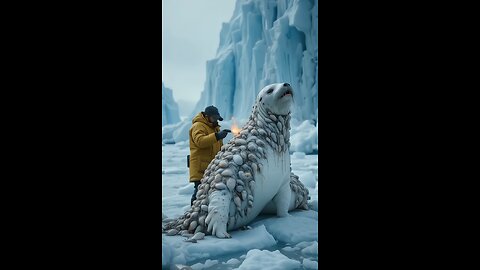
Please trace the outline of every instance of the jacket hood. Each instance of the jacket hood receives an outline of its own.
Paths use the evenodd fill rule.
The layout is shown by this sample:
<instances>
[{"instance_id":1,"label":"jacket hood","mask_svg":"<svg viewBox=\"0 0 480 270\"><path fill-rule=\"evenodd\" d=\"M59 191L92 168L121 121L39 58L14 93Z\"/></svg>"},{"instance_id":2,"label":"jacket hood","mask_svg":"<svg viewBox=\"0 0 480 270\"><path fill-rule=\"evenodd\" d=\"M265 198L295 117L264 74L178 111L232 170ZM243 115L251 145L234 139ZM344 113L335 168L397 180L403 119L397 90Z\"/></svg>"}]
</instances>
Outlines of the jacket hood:
<instances>
[{"instance_id":1,"label":"jacket hood","mask_svg":"<svg viewBox=\"0 0 480 270\"><path fill-rule=\"evenodd\" d=\"M208 121L204 116L202 112L199 113L193 118L192 123L193 124L196 122L200 122L205 124L213 128L214 128L213 124ZM220 127L220 125L217 126Z\"/></svg>"}]
</instances>

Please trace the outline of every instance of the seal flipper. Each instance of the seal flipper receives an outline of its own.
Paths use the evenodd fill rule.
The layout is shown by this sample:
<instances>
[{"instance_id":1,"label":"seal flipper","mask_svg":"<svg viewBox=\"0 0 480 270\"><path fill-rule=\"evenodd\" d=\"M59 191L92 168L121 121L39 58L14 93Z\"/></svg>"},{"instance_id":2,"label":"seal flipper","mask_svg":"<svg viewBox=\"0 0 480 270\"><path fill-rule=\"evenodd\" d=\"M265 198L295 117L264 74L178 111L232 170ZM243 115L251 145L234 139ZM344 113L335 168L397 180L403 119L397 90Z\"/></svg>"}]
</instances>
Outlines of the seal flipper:
<instances>
[{"instance_id":1,"label":"seal flipper","mask_svg":"<svg viewBox=\"0 0 480 270\"><path fill-rule=\"evenodd\" d=\"M285 217L290 215L288 213L291 200L291 195L292 197L289 181L286 182L286 183L282 185L282 186L278 192L272 200L276 207L278 217Z\"/></svg>"},{"instance_id":2,"label":"seal flipper","mask_svg":"<svg viewBox=\"0 0 480 270\"><path fill-rule=\"evenodd\" d=\"M210 201L208 207L208 214L206 220L205 220L208 225L207 231L219 238L232 238L227 232L227 224L229 217L229 211L231 199L231 193L225 190L220 191L214 191L210 196Z\"/></svg>"}]
</instances>

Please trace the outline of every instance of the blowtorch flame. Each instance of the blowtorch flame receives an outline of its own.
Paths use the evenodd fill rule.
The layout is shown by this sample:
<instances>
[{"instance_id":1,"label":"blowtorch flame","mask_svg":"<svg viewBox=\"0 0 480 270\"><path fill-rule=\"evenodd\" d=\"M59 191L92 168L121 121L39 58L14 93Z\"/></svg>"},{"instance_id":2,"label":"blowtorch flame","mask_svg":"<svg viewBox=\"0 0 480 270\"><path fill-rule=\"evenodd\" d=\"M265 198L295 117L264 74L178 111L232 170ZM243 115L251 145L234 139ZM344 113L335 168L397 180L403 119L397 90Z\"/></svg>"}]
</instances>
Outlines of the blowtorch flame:
<instances>
[{"instance_id":1,"label":"blowtorch flame","mask_svg":"<svg viewBox=\"0 0 480 270\"><path fill-rule=\"evenodd\" d=\"M233 135L235 136L239 135L240 131L240 129L237 124L234 117L232 117L232 121L231 130Z\"/></svg>"}]
</instances>

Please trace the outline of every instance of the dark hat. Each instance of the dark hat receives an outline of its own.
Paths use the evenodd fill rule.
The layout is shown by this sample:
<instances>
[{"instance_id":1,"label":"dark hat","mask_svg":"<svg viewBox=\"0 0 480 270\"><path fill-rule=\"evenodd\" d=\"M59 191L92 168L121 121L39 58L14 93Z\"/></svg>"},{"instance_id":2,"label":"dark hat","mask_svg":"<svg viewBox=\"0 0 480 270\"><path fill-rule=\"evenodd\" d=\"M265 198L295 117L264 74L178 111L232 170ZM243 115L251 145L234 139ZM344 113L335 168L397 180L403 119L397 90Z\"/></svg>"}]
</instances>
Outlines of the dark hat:
<instances>
[{"instance_id":1,"label":"dark hat","mask_svg":"<svg viewBox=\"0 0 480 270\"><path fill-rule=\"evenodd\" d=\"M213 106L210 106L206 107L204 112L205 112L206 115L211 116L217 116L219 117L218 120L223 121L223 119L220 115L217 108L212 105Z\"/></svg>"}]
</instances>

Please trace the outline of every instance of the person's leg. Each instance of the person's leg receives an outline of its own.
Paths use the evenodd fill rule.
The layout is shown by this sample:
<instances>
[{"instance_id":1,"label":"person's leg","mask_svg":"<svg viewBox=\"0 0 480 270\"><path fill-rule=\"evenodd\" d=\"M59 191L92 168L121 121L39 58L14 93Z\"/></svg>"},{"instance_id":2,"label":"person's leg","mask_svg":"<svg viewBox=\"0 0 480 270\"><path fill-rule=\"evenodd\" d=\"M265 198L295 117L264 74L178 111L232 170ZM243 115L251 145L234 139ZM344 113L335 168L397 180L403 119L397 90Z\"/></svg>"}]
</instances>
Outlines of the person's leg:
<instances>
[{"instance_id":1,"label":"person's leg","mask_svg":"<svg viewBox=\"0 0 480 270\"><path fill-rule=\"evenodd\" d=\"M198 187L200 183L200 181L196 181L192 182L194 183L194 192L191 199L191 206L193 206L194 199L195 201L196 199L196 194L198 190Z\"/></svg>"}]
</instances>

